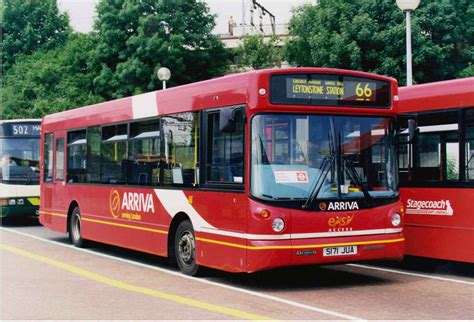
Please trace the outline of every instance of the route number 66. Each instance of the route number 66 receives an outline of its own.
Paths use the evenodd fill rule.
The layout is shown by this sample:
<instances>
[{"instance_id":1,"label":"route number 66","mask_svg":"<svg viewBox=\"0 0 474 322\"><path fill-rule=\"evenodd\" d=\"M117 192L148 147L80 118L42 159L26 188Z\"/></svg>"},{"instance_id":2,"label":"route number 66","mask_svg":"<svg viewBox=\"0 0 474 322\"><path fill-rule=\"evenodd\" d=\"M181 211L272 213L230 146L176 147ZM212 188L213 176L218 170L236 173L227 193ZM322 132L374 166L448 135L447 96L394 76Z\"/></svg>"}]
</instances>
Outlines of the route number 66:
<instances>
[{"instance_id":1,"label":"route number 66","mask_svg":"<svg viewBox=\"0 0 474 322\"><path fill-rule=\"evenodd\" d=\"M372 88L371 90L368 83L366 83L365 87L362 87L361 83L358 83L356 87L356 95L357 97L361 97L370 98L372 95Z\"/></svg>"}]
</instances>

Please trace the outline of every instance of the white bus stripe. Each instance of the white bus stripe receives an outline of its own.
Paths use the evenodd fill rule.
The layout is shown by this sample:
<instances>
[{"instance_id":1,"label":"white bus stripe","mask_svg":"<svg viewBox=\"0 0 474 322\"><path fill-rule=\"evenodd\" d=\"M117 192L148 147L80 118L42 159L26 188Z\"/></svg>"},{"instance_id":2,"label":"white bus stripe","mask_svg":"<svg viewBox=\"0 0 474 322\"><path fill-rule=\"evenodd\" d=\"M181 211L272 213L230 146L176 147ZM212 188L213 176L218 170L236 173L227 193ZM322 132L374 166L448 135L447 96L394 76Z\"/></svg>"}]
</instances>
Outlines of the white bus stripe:
<instances>
[{"instance_id":1,"label":"white bus stripe","mask_svg":"<svg viewBox=\"0 0 474 322\"><path fill-rule=\"evenodd\" d=\"M156 97L156 92L147 93L133 96L132 97L132 104L133 120L138 119L150 117L159 115Z\"/></svg>"}]
</instances>

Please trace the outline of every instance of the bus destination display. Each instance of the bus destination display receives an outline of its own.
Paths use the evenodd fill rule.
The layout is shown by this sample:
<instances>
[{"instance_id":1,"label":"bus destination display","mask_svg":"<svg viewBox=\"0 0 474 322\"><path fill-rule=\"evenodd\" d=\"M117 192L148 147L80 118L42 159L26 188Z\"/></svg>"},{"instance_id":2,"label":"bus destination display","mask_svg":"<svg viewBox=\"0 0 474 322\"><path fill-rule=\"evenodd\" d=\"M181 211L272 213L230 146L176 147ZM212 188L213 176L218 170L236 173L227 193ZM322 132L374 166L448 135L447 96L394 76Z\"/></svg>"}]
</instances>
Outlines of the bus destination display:
<instances>
[{"instance_id":1,"label":"bus destination display","mask_svg":"<svg viewBox=\"0 0 474 322\"><path fill-rule=\"evenodd\" d=\"M289 78L286 80L287 84L287 98L313 99L324 100L334 100L361 101L376 102L376 84L373 82L362 81L358 82L350 81L343 82L339 81L319 79L310 79Z\"/></svg>"},{"instance_id":2,"label":"bus destination display","mask_svg":"<svg viewBox=\"0 0 474 322\"><path fill-rule=\"evenodd\" d=\"M3 123L2 133L3 131L2 136L14 137L33 136L39 136L41 127L40 124L28 123L5 123L4 125Z\"/></svg>"},{"instance_id":3,"label":"bus destination display","mask_svg":"<svg viewBox=\"0 0 474 322\"><path fill-rule=\"evenodd\" d=\"M386 108L390 107L390 86L388 82L374 79L344 75L314 74L295 74L291 75L275 75L271 77L270 84L270 95L271 103L276 104L307 105L336 106L375 107L382 108Z\"/></svg>"}]
</instances>

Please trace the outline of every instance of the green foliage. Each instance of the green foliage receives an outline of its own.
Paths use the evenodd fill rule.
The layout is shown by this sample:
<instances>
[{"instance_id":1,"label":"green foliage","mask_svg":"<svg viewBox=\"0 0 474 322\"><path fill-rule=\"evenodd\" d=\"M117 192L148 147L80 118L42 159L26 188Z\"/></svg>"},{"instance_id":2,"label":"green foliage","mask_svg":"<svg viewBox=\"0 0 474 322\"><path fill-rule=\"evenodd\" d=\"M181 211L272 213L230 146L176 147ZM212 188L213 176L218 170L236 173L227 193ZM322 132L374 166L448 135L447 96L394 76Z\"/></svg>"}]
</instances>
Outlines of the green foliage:
<instances>
[{"instance_id":1,"label":"green foliage","mask_svg":"<svg viewBox=\"0 0 474 322\"><path fill-rule=\"evenodd\" d=\"M90 71L89 62L91 58L92 49L97 45L94 36L80 34L71 36L67 44L49 51L38 51L31 55L19 57L16 63L3 78L3 102L4 114L1 118L38 118L44 115L102 101L102 98L92 94L93 76Z\"/></svg>"},{"instance_id":2,"label":"green foliage","mask_svg":"<svg viewBox=\"0 0 474 322\"><path fill-rule=\"evenodd\" d=\"M70 31L68 14L60 14L55 0L2 0L2 32L3 36L2 67L4 73L13 65L17 57L22 54L30 54L39 49L47 50L66 43Z\"/></svg>"},{"instance_id":3,"label":"green foliage","mask_svg":"<svg viewBox=\"0 0 474 322\"><path fill-rule=\"evenodd\" d=\"M210 33L215 25L213 16L204 2L196 0L168 0L164 1L148 0L137 1L117 0L101 0L97 7L97 17L94 28L98 35L99 42L94 53L94 66L98 74L94 81L97 94L109 99L136 94L161 88L161 84L156 75L157 69L163 66L168 67L172 73L170 81L171 86L207 79L224 73L229 63L227 53L219 39Z\"/></svg>"},{"instance_id":4,"label":"green foliage","mask_svg":"<svg viewBox=\"0 0 474 322\"><path fill-rule=\"evenodd\" d=\"M405 14L398 8L393 0L322 0L319 6L305 5L296 10L289 27L291 38L285 48L285 56L291 64L302 66L315 66L354 69L389 75L398 79L401 84L405 83L406 76L405 53ZM472 0L422 0L420 6L412 14L413 79L419 83L455 78L472 73L469 64L474 60L474 10Z\"/></svg>"},{"instance_id":5,"label":"green foliage","mask_svg":"<svg viewBox=\"0 0 474 322\"><path fill-rule=\"evenodd\" d=\"M250 35L243 38L242 43L237 50L237 54L239 58L238 64L242 67L249 66L254 69L258 69L274 67L280 67L282 59L282 50L278 43L279 42L278 37L274 36L271 37L267 43L262 35Z\"/></svg>"}]
</instances>

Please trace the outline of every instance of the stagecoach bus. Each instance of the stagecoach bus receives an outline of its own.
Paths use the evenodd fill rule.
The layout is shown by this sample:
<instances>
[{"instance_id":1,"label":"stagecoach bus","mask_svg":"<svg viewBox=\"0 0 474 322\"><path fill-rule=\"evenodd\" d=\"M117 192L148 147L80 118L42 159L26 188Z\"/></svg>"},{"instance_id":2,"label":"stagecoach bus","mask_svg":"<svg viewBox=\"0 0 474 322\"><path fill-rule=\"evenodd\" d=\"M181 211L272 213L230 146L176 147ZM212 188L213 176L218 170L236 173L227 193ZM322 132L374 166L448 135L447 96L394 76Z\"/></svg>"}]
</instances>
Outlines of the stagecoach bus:
<instances>
[{"instance_id":1,"label":"stagecoach bus","mask_svg":"<svg viewBox=\"0 0 474 322\"><path fill-rule=\"evenodd\" d=\"M36 216L39 208L39 182L40 136L41 120L29 119L22 120L0 120L0 217L25 216Z\"/></svg>"},{"instance_id":2,"label":"stagecoach bus","mask_svg":"<svg viewBox=\"0 0 474 322\"><path fill-rule=\"evenodd\" d=\"M346 262L374 259L401 259L403 252L403 213L399 199L395 140L398 86L394 79L361 72L318 68L291 68L254 71L143 94L45 116L42 123L41 224L55 231L68 233L73 244L80 247L89 239L173 258L185 274L195 275L201 265L231 272L252 272L281 266Z\"/></svg>"},{"instance_id":3,"label":"stagecoach bus","mask_svg":"<svg viewBox=\"0 0 474 322\"><path fill-rule=\"evenodd\" d=\"M473 208L474 196L474 77L455 80L445 81L400 88L400 111L405 117L400 121L406 123L411 119L416 121L417 129L414 139L410 141L402 131L399 154L399 166L401 186L401 197L406 210L405 232L406 242L405 254L440 259L474 263L474 212Z\"/></svg>"}]
</instances>

